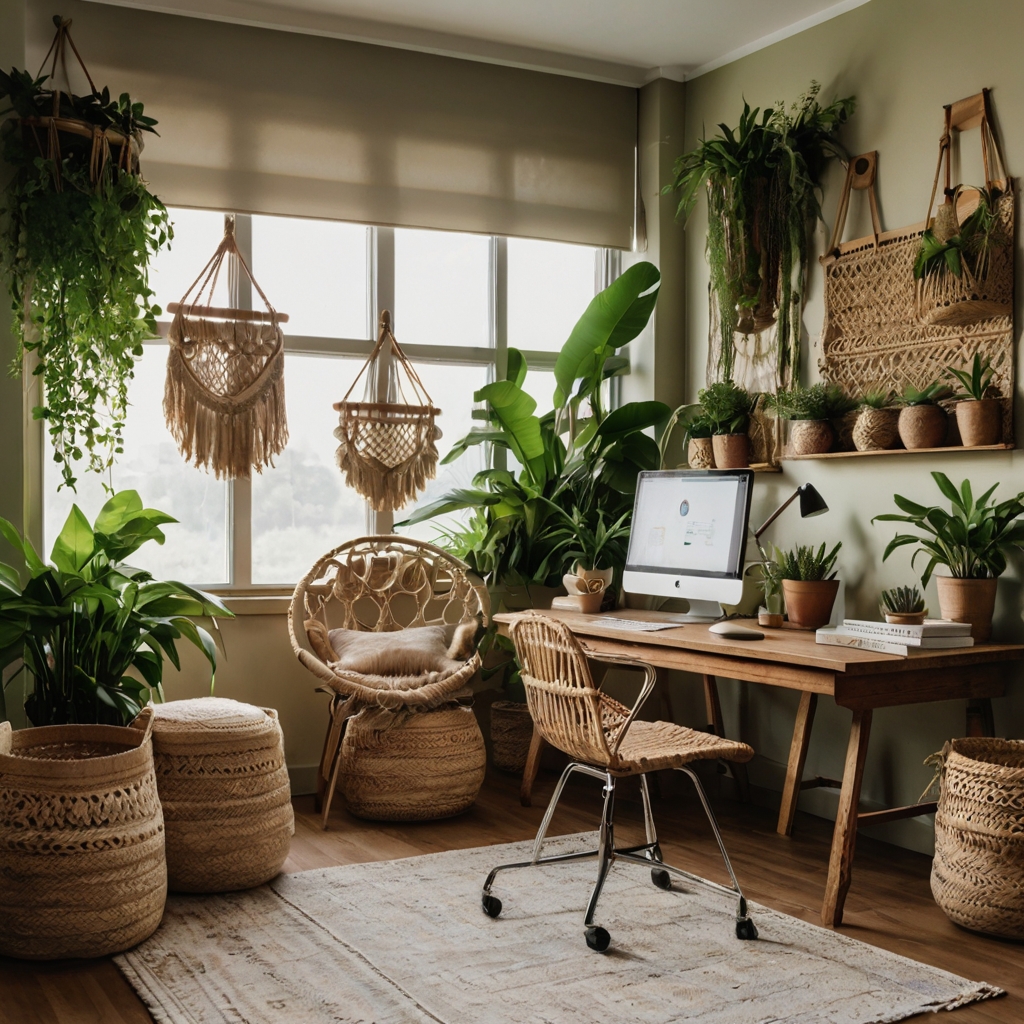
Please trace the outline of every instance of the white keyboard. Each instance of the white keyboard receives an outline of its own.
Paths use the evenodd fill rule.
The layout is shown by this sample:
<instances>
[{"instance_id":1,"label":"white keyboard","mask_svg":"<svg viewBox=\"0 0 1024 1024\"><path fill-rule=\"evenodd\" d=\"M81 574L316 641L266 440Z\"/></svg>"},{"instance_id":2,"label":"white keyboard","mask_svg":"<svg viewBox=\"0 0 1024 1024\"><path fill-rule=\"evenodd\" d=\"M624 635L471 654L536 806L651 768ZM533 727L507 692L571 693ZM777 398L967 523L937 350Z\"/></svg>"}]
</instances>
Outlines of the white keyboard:
<instances>
[{"instance_id":1,"label":"white keyboard","mask_svg":"<svg viewBox=\"0 0 1024 1024\"><path fill-rule=\"evenodd\" d=\"M674 628L681 628L682 623L674 622L665 622L642 620L634 620L615 617L602 617L595 620L595 624L599 625L604 629L620 630L630 632L648 632Z\"/></svg>"}]
</instances>

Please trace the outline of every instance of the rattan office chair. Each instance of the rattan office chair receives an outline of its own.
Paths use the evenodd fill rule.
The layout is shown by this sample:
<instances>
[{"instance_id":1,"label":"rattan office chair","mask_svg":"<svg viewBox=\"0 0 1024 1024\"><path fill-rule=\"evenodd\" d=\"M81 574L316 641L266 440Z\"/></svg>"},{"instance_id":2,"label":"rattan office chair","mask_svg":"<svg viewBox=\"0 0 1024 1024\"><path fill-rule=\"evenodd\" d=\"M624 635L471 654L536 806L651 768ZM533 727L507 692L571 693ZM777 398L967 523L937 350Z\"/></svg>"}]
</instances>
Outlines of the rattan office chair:
<instances>
[{"instance_id":1,"label":"rattan office chair","mask_svg":"<svg viewBox=\"0 0 1024 1024\"><path fill-rule=\"evenodd\" d=\"M548 616L525 615L510 626L535 727L545 740L573 758L560 778L536 836L531 860L495 867L485 881L482 893L483 911L495 919L502 911L502 902L490 891L500 871L540 864L597 857L599 869L583 923L589 948L603 953L611 943L608 931L594 923L598 901L611 864L617 859L649 866L653 884L670 891L672 875L738 898L735 933L739 939L757 939L757 930L747 912L746 902L730 862L718 826L700 781L689 765L702 758L747 762L754 754L748 745L666 722L637 721L635 717L655 685L655 669L643 663L606 655L588 655L599 660L641 669L646 675L641 691L631 710L606 695L594 684L585 653L572 633L564 624ZM646 773L667 768L679 769L691 777L710 822L732 882L731 889L663 863L651 809ZM547 857L540 856L545 835L567 779L575 771L603 780L604 801L597 850ZM617 778L640 775L647 843L620 849L614 846L614 797Z\"/></svg>"}]
</instances>

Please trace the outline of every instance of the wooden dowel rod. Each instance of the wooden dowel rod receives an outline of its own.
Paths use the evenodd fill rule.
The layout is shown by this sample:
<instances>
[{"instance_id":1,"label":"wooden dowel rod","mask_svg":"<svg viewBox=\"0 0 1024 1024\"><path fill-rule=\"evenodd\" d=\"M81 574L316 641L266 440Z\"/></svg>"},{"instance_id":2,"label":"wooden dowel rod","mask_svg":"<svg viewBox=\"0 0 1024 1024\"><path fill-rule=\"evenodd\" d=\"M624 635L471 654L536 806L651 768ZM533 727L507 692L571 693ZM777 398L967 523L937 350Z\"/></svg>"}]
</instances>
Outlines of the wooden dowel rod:
<instances>
[{"instance_id":1,"label":"wooden dowel rod","mask_svg":"<svg viewBox=\"0 0 1024 1024\"><path fill-rule=\"evenodd\" d=\"M261 310L246 310L221 307L214 307L195 305L190 305L183 308L186 315L256 322L262 321L269 322L272 316L269 312ZM176 314L183 307L177 302L168 303L167 311L172 314ZM276 313L276 322L285 324L289 319L289 314Z\"/></svg>"},{"instance_id":2,"label":"wooden dowel rod","mask_svg":"<svg viewBox=\"0 0 1024 1024\"><path fill-rule=\"evenodd\" d=\"M882 824L886 822L935 813L937 806L936 801L871 812L857 814L858 825L864 825Z\"/></svg>"}]
</instances>

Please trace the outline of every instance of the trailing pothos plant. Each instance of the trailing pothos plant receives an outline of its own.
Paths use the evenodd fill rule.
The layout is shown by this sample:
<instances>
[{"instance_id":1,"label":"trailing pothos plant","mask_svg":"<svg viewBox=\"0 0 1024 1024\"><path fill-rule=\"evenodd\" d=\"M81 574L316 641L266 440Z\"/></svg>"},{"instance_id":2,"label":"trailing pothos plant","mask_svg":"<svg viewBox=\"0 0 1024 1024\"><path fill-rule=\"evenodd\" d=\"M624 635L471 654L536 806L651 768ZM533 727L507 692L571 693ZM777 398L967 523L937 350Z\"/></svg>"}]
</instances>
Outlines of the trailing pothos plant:
<instances>
[{"instance_id":1,"label":"trailing pothos plant","mask_svg":"<svg viewBox=\"0 0 1024 1024\"><path fill-rule=\"evenodd\" d=\"M553 409L538 417L535 400L522 388L529 368L519 350L509 349L506 377L475 392L475 401L484 403L487 424L459 440L443 461L450 464L474 445L488 444L514 458L520 469L490 468L476 475L472 487L455 490L424 506L398 526L416 524L458 510L473 509L467 524L445 530L443 543L491 585L556 585L579 557L595 557L616 571L616 584L621 577L638 472L661 467L659 445L644 431L665 424L672 410L656 401L632 402L608 412L602 392L605 381L629 364L617 351L644 330L657 301L660 273L650 262L635 264L592 300L556 357Z\"/></svg>"},{"instance_id":2,"label":"trailing pothos plant","mask_svg":"<svg viewBox=\"0 0 1024 1024\"><path fill-rule=\"evenodd\" d=\"M174 581L158 582L148 573L123 562L148 540L164 543L163 525L177 521L163 512L145 508L136 491L128 490L112 495L91 526L76 504L54 544L48 565L8 521L0 518L0 533L22 557L21 569L0 562L0 673L19 659L33 686L25 701L25 713L34 725L77 723L128 724L151 698L161 702L164 655L180 669L176 641L185 639L201 650L215 671L217 651L211 634L192 619L232 615L216 597ZM3 690L0 686L0 720L7 717Z\"/></svg>"},{"instance_id":3,"label":"trailing pothos plant","mask_svg":"<svg viewBox=\"0 0 1024 1024\"><path fill-rule=\"evenodd\" d=\"M16 70L0 74L0 103L7 98L9 118L0 127L0 153L12 172L3 189L0 266L8 276L19 352L11 371L21 373L23 357L42 382L42 401L33 414L45 420L64 485L75 487L77 462L96 472L107 470L121 452L128 386L145 339L156 335L156 317L162 313L149 286L149 261L173 236L166 208L148 189L134 162L109 158L97 175L92 142L61 133L59 157L41 155L40 142L48 139L46 126L32 123L54 114L54 91L46 87L47 79ZM142 132L153 132L156 121L143 113L143 106L124 94L114 101L106 89L83 97L56 92L59 115L103 129L112 129L138 142Z\"/></svg>"},{"instance_id":4,"label":"trailing pothos plant","mask_svg":"<svg viewBox=\"0 0 1024 1024\"><path fill-rule=\"evenodd\" d=\"M775 373L783 384L798 365L801 315L809 258L809 235L821 213L818 197L824 167L832 157L845 155L837 133L855 110L855 98L847 97L822 106L818 103L819 83L815 82L787 111L783 102L762 111L745 103L736 129L720 123L721 134L701 141L697 148L677 159L674 181L663 191L680 191L679 215L689 217L703 188L707 190L709 217L706 252L711 274L712 327L710 373L721 379L734 375L734 333L759 333L777 324Z\"/></svg>"}]
</instances>

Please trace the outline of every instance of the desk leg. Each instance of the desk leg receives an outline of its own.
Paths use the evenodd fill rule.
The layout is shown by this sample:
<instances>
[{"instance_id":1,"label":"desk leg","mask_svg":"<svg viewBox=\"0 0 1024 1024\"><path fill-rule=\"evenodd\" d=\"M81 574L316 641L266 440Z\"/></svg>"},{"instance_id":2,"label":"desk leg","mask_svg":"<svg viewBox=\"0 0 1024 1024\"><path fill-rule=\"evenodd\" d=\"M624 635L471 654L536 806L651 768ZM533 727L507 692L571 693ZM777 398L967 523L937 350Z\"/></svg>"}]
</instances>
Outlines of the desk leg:
<instances>
[{"instance_id":1,"label":"desk leg","mask_svg":"<svg viewBox=\"0 0 1024 1024\"><path fill-rule=\"evenodd\" d=\"M837 926L842 923L844 904L851 883L853 859L856 841L858 808L873 710L854 710L834 833L822 912L822 921L825 926Z\"/></svg>"},{"instance_id":2,"label":"desk leg","mask_svg":"<svg viewBox=\"0 0 1024 1024\"><path fill-rule=\"evenodd\" d=\"M971 737L994 737L994 723L992 706L990 698L977 698L968 701L966 716L966 736Z\"/></svg>"},{"instance_id":3,"label":"desk leg","mask_svg":"<svg viewBox=\"0 0 1024 1024\"><path fill-rule=\"evenodd\" d=\"M786 836L791 835L799 796L801 789L801 784L817 702L817 693L803 691L801 695L794 727L785 782L776 833Z\"/></svg>"},{"instance_id":4,"label":"desk leg","mask_svg":"<svg viewBox=\"0 0 1024 1024\"><path fill-rule=\"evenodd\" d=\"M712 675L704 674L703 680L708 726L709 731L720 737L725 737L724 725L716 677ZM746 763L729 762L728 767L736 784L740 801L746 803L750 803L749 783Z\"/></svg>"},{"instance_id":5,"label":"desk leg","mask_svg":"<svg viewBox=\"0 0 1024 1024\"><path fill-rule=\"evenodd\" d=\"M520 798L521 805L525 807L531 807L532 789L539 770L541 758L546 744L535 725L521 783Z\"/></svg>"}]
</instances>

